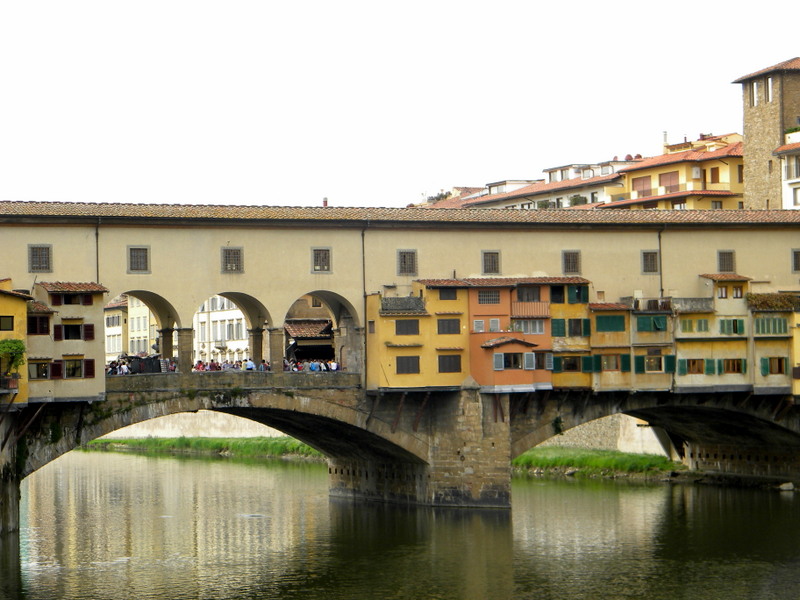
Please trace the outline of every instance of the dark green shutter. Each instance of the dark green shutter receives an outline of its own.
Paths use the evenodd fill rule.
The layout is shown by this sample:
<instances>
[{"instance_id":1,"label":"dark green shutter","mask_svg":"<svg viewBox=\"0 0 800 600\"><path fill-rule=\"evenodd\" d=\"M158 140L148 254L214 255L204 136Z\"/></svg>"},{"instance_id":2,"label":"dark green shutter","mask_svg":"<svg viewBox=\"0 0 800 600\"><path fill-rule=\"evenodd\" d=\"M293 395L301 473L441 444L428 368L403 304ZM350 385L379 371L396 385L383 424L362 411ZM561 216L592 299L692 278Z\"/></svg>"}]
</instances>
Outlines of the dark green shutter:
<instances>
[{"instance_id":1,"label":"dark green shutter","mask_svg":"<svg viewBox=\"0 0 800 600\"><path fill-rule=\"evenodd\" d=\"M620 357L620 370L623 372L630 372L631 366L631 360L629 354L621 354Z\"/></svg>"},{"instance_id":2,"label":"dark green shutter","mask_svg":"<svg viewBox=\"0 0 800 600\"><path fill-rule=\"evenodd\" d=\"M580 289L580 301L583 303L588 303L589 299L589 290L588 286L580 286L579 291Z\"/></svg>"},{"instance_id":3,"label":"dark green shutter","mask_svg":"<svg viewBox=\"0 0 800 600\"><path fill-rule=\"evenodd\" d=\"M593 365L593 356L581 356L581 368L582 372L586 373L590 373L594 372Z\"/></svg>"},{"instance_id":4,"label":"dark green shutter","mask_svg":"<svg viewBox=\"0 0 800 600\"><path fill-rule=\"evenodd\" d=\"M593 356L593 362L594 372L601 372L602 368L602 364L601 355L597 355Z\"/></svg>"},{"instance_id":5,"label":"dark green shutter","mask_svg":"<svg viewBox=\"0 0 800 600\"><path fill-rule=\"evenodd\" d=\"M579 302L579 290L578 286L571 285L567 287L568 297L568 303L573 304Z\"/></svg>"},{"instance_id":6,"label":"dark green shutter","mask_svg":"<svg viewBox=\"0 0 800 600\"><path fill-rule=\"evenodd\" d=\"M646 332L653 331L652 318L648 316L637 316L637 331Z\"/></svg>"},{"instance_id":7,"label":"dark green shutter","mask_svg":"<svg viewBox=\"0 0 800 600\"><path fill-rule=\"evenodd\" d=\"M747 360L745 359L741 359L742 370L742 374L746 374L747 370Z\"/></svg>"},{"instance_id":8,"label":"dark green shutter","mask_svg":"<svg viewBox=\"0 0 800 600\"><path fill-rule=\"evenodd\" d=\"M724 363L723 359L718 359L717 362L717 373L721 375L724 374Z\"/></svg>"},{"instance_id":9,"label":"dark green shutter","mask_svg":"<svg viewBox=\"0 0 800 600\"><path fill-rule=\"evenodd\" d=\"M553 366L552 371L555 373L561 373L562 371L562 357L558 356L554 356L553 359Z\"/></svg>"},{"instance_id":10,"label":"dark green shutter","mask_svg":"<svg viewBox=\"0 0 800 600\"><path fill-rule=\"evenodd\" d=\"M745 331L744 324L744 320L742 319L737 319L736 322L737 322L737 326L738 334L740 335L744 335Z\"/></svg>"},{"instance_id":11,"label":"dark green shutter","mask_svg":"<svg viewBox=\"0 0 800 600\"><path fill-rule=\"evenodd\" d=\"M551 322L552 337L566 337L566 323L565 319L552 319Z\"/></svg>"},{"instance_id":12,"label":"dark green shutter","mask_svg":"<svg viewBox=\"0 0 800 600\"><path fill-rule=\"evenodd\" d=\"M765 376L769 375L769 358L765 357L760 358L761 372L761 376Z\"/></svg>"},{"instance_id":13,"label":"dark green shutter","mask_svg":"<svg viewBox=\"0 0 800 600\"><path fill-rule=\"evenodd\" d=\"M715 361L712 359L706 359L705 358L704 363L705 374L708 375L715 375Z\"/></svg>"},{"instance_id":14,"label":"dark green shutter","mask_svg":"<svg viewBox=\"0 0 800 600\"><path fill-rule=\"evenodd\" d=\"M585 336L590 336L591 334L591 319L586 318L588 319L582 319L582 335Z\"/></svg>"},{"instance_id":15,"label":"dark green shutter","mask_svg":"<svg viewBox=\"0 0 800 600\"><path fill-rule=\"evenodd\" d=\"M675 373L676 359L675 355L664 355L664 372L669 373Z\"/></svg>"},{"instance_id":16,"label":"dark green shutter","mask_svg":"<svg viewBox=\"0 0 800 600\"><path fill-rule=\"evenodd\" d=\"M658 315L653 317L653 329L659 331L666 331L667 325L667 319L665 315Z\"/></svg>"},{"instance_id":17,"label":"dark green shutter","mask_svg":"<svg viewBox=\"0 0 800 600\"><path fill-rule=\"evenodd\" d=\"M686 375L688 371L687 363L687 359L678 359L678 375Z\"/></svg>"},{"instance_id":18,"label":"dark green shutter","mask_svg":"<svg viewBox=\"0 0 800 600\"><path fill-rule=\"evenodd\" d=\"M640 355L634 357L634 365L635 373L645 373L645 356Z\"/></svg>"}]
</instances>

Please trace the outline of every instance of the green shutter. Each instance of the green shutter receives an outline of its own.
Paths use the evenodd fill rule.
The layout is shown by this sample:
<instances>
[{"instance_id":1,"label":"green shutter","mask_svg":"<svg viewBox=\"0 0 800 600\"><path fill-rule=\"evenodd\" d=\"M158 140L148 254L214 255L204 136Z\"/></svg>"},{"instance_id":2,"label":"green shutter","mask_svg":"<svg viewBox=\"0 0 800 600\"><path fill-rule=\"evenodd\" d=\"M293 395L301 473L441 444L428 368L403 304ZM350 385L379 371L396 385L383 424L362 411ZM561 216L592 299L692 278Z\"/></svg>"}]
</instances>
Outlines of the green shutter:
<instances>
[{"instance_id":1,"label":"green shutter","mask_svg":"<svg viewBox=\"0 0 800 600\"><path fill-rule=\"evenodd\" d=\"M737 322L737 326L738 334L740 335L744 335L745 331L744 324L744 320L742 319L737 319L736 322Z\"/></svg>"},{"instance_id":2,"label":"green shutter","mask_svg":"<svg viewBox=\"0 0 800 600\"><path fill-rule=\"evenodd\" d=\"M621 354L620 357L620 368L621 372L630 372L631 366L630 354Z\"/></svg>"},{"instance_id":3,"label":"green shutter","mask_svg":"<svg viewBox=\"0 0 800 600\"><path fill-rule=\"evenodd\" d=\"M721 375L724 374L724 363L723 359L718 359L717 362L717 373Z\"/></svg>"},{"instance_id":4,"label":"green shutter","mask_svg":"<svg viewBox=\"0 0 800 600\"><path fill-rule=\"evenodd\" d=\"M760 360L761 372L761 376L765 376L769 375L769 358L763 356Z\"/></svg>"},{"instance_id":5,"label":"green shutter","mask_svg":"<svg viewBox=\"0 0 800 600\"><path fill-rule=\"evenodd\" d=\"M723 334L727 333L726 329L726 325L727 321L721 319L719 322L719 334Z\"/></svg>"},{"instance_id":6,"label":"green shutter","mask_svg":"<svg viewBox=\"0 0 800 600\"><path fill-rule=\"evenodd\" d=\"M601 372L602 368L602 362L601 355L594 355L593 358L593 364L594 372Z\"/></svg>"},{"instance_id":7,"label":"green shutter","mask_svg":"<svg viewBox=\"0 0 800 600\"><path fill-rule=\"evenodd\" d=\"M764 321L765 320L761 318L757 318L755 319L754 320L754 324L755 334L759 335L765 332L762 330L764 329L763 325Z\"/></svg>"},{"instance_id":8,"label":"green shutter","mask_svg":"<svg viewBox=\"0 0 800 600\"><path fill-rule=\"evenodd\" d=\"M595 328L597 332L625 332L625 319L623 315L598 315L595 320Z\"/></svg>"},{"instance_id":9,"label":"green shutter","mask_svg":"<svg viewBox=\"0 0 800 600\"><path fill-rule=\"evenodd\" d=\"M590 336L591 334L591 319L586 318L588 319L582 319L582 335L585 336Z\"/></svg>"},{"instance_id":10,"label":"green shutter","mask_svg":"<svg viewBox=\"0 0 800 600\"><path fill-rule=\"evenodd\" d=\"M715 368L715 361L712 359L705 359L704 363L704 370L706 375L716 375Z\"/></svg>"},{"instance_id":11,"label":"green shutter","mask_svg":"<svg viewBox=\"0 0 800 600\"><path fill-rule=\"evenodd\" d=\"M588 303L589 301L589 290L588 286L580 286L579 291L580 289L580 301L583 303Z\"/></svg>"},{"instance_id":12,"label":"green shutter","mask_svg":"<svg viewBox=\"0 0 800 600\"><path fill-rule=\"evenodd\" d=\"M562 371L562 358L559 356L554 356L553 359L553 364L552 371L555 373L561 373Z\"/></svg>"},{"instance_id":13,"label":"green shutter","mask_svg":"<svg viewBox=\"0 0 800 600\"><path fill-rule=\"evenodd\" d=\"M552 319L551 322L552 337L566 337L566 323L565 319Z\"/></svg>"},{"instance_id":14,"label":"green shutter","mask_svg":"<svg viewBox=\"0 0 800 600\"><path fill-rule=\"evenodd\" d=\"M678 359L678 375L687 375L688 369L687 364L687 360L685 359Z\"/></svg>"},{"instance_id":15,"label":"green shutter","mask_svg":"<svg viewBox=\"0 0 800 600\"><path fill-rule=\"evenodd\" d=\"M667 327L667 320L665 315L658 315L653 317L653 326L654 330L661 331L665 331Z\"/></svg>"},{"instance_id":16,"label":"green shutter","mask_svg":"<svg viewBox=\"0 0 800 600\"><path fill-rule=\"evenodd\" d=\"M675 355L664 355L664 371L667 373L674 373L676 365L676 359Z\"/></svg>"},{"instance_id":17,"label":"green shutter","mask_svg":"<svg viewBox=\"0 0 800 600\"><path fill-rule=\"evenodd\" d=\"M653 331L653 325L652 318L648 316L637 316L637 331L646 332Z\"/></svg>"},{"instance_id":18,"label":"green shutter","mask_svg":"<svg viewBox=\"0 0 800 600\"><path fill-rule=\"evenodd\" d=\"M593 356L581 356L581 371L585 373L590 373L594 372L593 365Z\"/></svg>"},{"instance_id":19,"label":"green shutter","mask_svg":"<svg viewBox=\"0 0 800 600\"><path fill-rule=\"evenodd\" d=\"M578 286L570 285L567 287L568 295L568 303L573 304L579 302L579 290Z\"/></svg>"},{"instance_id":20,"label":"green shutter","mask_svg":"<svg viewBox=\"0 0 800 600\"><path fill-rule=\"evenodd\" d=\"M742 370L742 374L746 374L747 372L747 360L745 359L741 359Z\"/></svg>"},{"instance_id":21,"label":"green shutter","mask_svg":"<svg viewBox=\"0 0 800 600\"><path fill-rule=\"evenodd\" d=\"M645 356L639 355L634 357L634 365L635 373L639 374L645 372Z\"/></svg>"}]
</instances>

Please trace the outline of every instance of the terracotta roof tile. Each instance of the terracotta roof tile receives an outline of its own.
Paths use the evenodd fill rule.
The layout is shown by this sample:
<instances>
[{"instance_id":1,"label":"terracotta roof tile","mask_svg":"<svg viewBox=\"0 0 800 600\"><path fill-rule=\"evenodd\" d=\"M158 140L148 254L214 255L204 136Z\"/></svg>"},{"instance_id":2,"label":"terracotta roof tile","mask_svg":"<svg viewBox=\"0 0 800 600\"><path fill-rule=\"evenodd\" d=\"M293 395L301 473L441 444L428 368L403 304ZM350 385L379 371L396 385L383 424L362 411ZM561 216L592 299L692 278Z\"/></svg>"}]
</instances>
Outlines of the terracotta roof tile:
<instances>
[{"instance_id":1,"label":"terracotta roof tile","mask_svg":"<svg viewBox=\"0 0 800 600\"><path fill-rule=\"evenodd\" d=\"M86 293L108 293L109 290L100 284L92 282L40 282L36 283L49 293L69 292Z\"/></svg>"},{"instance_id":2,"label":"terracotta roof tile","mask_svg":"<svg viewBox=\"0 0 800 600\"><path fill-rule=\"evenodd\" d=\"M56 312L45 304L37 301L28 302L27 312L33 314L52 314Z\"/></svg>"},{"instance_id":3,"label":"terracotta roof tile","mask_svg":"<svg viewBox=\"0 0 800 600\"><path fill-rule=\"evenodd\" d=\"M621 168L618 172L623 174L664 165L685 162L696 162L714 160L729 157L743 157L743 142L737 142L713 151L708 151L704 149L689 150L668 154L664 154L646 158L636 164Z\"/></svg>"},{"instance_id":4,"label":"terracotta roof tile","mask_svg":"<svg viewBox=\"0 0 800 600\"><path fill-rule=\"evenodd\" d=\"M29 294L21 292L10 290L4 290L0 289L0 294L17 298L24 300L30 300L33 298Z\"/></svg>"},{"instance_id":5,"label":"terracotta roof tile","mask_svg":"<svg viewBox=\"0 0 800 600\"><path fill-rule=\"evenodd\" d=\"M445 287L449 288L454 287L463 288L469 286L463 280L453 279L421 279L416 281L429 288L436 288Z\"/></svg>"},{"instance_id":6,"label":"terracotta roof tile","mask_svg":"<svg viewBox=\"0 0 800 600\"><path fill-rule=\"evenodd\" d=\"M733 273L718 273L714 274L702 274L698 276L709 279L715 281L727 281L742 282L751 281L752 278L747 277Z\"/></svg>"},{"instance_id":7,"label":"terracotta roof tile","mask_svg":"<svg viewBox=\"0 0 800 600\"><path fill-rule=\"evenodd\" d=\"M260 206L173 205L0 201L0 215L6 223L16 218L23 219L27 222L79 222L96 223L98 217L106 223L134 222L151 224L155 221L166 223L173 221L183 224L194 219L198 226L207 226L209 222L226 224L240 222L274 225L313 222L315 226L328 225L338 227L349 226L356 227L410 224L429 227L468 225L553 226L571 227L578 225L685 225L800 224L800 210L732 210L724 211L702 210L680 211L610 211L555 209L541 210L401 208L282 207Z\"/></svg>"},{"instance_id":8,"label":"terracotta roof tile","mask_svg":"<svg viewBox=\"0 0 800 600\"><path fill-rule=\"evenodd\" d=\"M105 305L103 309L107 310L121 308L128 308L128 299L127 295L123 295L114 299L110 302Z\"/></svg>"},{"instance_id":9,"label":"terracotta roof tile","mask_svg":"<svg viewBox=\"0 0 800 600\"><path fill-rule=\"evenodd\" d=\"M542 180L510 192L499 194L489 195L474 199L469 200L464 203L464 207L475 207L480 205L493 203L502 200L509 200L519 198L523 198L543 194L549 194L555 192L594 186L600 186L621 178L620 173L614 173L607 175L603 175L585 179L579 177L557 182L545 182Z\"/></svg>"},{"instance_id":10,"label":"terracotta roof tile","mask_svg":"<svg viewBox=\"0 0 800 600\"><path fill-rule=\"evenodd\" d=\"M738 78L731 83L741 83L751 78L772 72L785 71L800 71L800 57L795 57L772 66Z\"/></svg>"},{"instance_id":11,"label":"terracotta roof tile","mask_svg":"<svg viewBox=\"0 0 800 600\"><path fill-rule=\"evenodd\" d=\"M488 340L481 345L482 348L492 348L511 343L516 343L524 345L529 347L533 347L537 346L537 344L521 339L516 338L508 336L504 336L496 338Z\"/></svg>"},{"instance_id":12,"label":"terracotta roof tile","mask_svg":"<svg viewBox=\"0 0 800 600\"><path fill-rule=\"evenodd\" d=\"M594 208L599 209L618 208L624 206L630 206L654 201L686 198L694 196L704 196L725 197L740 196L742 195L728 190L694 190L690 191L682 191L659 195L649 196L632 199L621 200L591 206Z\"/></svg>"},{"instance_id":13,"label":"terracotta roof tile","mask_svg":"<svg viewBox=\"0 0 800 600\"><path fill-rule=\"evenodd\" d=\"M463 280L471 287L514 287L520 285L553 284L560 285L570 285L588 284L591 282L585 278L572 276L570 277L528 277L506 278L468 278Z\"/></svg>"},{"instance_id":14,"label":"terracotta roof tile","mask_svg":"<svg viewBox=\"0 0 800 600\"><path fill-rule=\"evenodd\" d=\"M596 311L613 311L628 310L632 310L632 307L626 304L622 303L589 303L589 309Z\"/></svg>"},{"instance_id":15,"label":"terracotta roof tile","mask_svg":"<svg viewBox=\"0 0 800 600\"><path fill-rule=\"evenodd\" d=\"M798 143L793 143L784 145L779 147L775 150L773 152L774 155L779 155L796 151L800 150L800 142Z\"/></svg>"},{"instance_id":16,"label":"terracotta roof tile","mask_svg":"<svg viewBox=\"0 0 800 600\"><path fill-rule=\"evenodd\" d=\"M284 329L292 338L315 339L329 339L332 335L330 321L293 321L284 323Z\"/></svg>"}]
</instances>

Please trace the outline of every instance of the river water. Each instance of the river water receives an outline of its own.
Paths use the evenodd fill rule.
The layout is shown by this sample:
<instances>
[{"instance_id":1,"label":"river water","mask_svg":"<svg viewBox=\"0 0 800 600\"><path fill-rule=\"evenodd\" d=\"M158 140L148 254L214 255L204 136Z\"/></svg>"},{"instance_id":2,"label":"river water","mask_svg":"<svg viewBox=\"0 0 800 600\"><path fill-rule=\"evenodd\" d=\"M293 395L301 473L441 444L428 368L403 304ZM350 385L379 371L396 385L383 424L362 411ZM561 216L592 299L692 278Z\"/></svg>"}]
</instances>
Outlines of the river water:
<instances>
[{"instance_id":1,"label":"river water","mask_svg":"<svg viewBox=\"0 0 800 600\"><path fill-rule=\"evenodd\" d=\"M443 600L524 599L800 599L800 494L682 485L636 485L591 481L514 480L512 511L434 510L330 501L327 492L327 470L323 465L274 462L256 464L230 461L147 457L137 455L72 452L23 481L22 526L19 536L0 537L0 599L107 599L439 599Z\"/></svg>"}]
</instances>

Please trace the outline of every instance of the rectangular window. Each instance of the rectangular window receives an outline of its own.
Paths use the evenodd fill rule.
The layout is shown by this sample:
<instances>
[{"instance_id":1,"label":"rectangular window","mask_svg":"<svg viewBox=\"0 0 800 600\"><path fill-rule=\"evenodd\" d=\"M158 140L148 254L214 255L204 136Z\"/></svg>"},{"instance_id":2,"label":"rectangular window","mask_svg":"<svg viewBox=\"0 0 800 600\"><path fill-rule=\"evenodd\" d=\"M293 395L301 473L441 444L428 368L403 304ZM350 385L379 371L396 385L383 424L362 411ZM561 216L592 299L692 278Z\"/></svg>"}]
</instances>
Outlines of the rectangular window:
<instances>
[{"instance_id":1,"label":"rectangular window","mask_svg":"<svg viewBox=\"0 0 800 600\"><path fill-rule=\"evenodd\" d=\"M625 319L624 315L598 315L596 318L595 330L598 332L621 332L625 331Z\"/></svg>"},{"instance_id":2,"label":"rectangular window","mask_svg":"<svg viewBox=\"0 0 800 600\"><path fill-rule=\"evenodd\" d=\"M719 183L720 181L720 171L719 167L713 167L711 168L710 169L710 183Z\"/></svg>"},{"instance_id":3,"label":"rectangular window","mask_svg":"<svg viewBox=\"0 0 800 600\"><path fill-rule=\"evenodd\" d=\"M712 201L711 204L711 209L716 210L721 210L723 207L722 201Z\"/></svg>"},{"instance_id":4,"label":"rectangular window","mask_svg":"<svg viewBox=\"0 0 800 600\"><path fill-rule=\"evenodd\" d=\"M417 254L416 250L397 250L397 274L401 276L413 276L417 275Z\"/></svg>"},{"instance_id":5,"label":"rectangular window","mask_svg":"<svg viewBox=\"0 0 800 600\"><path fill-rule=\"evenodd\" d=\"M743 165L738 165L737 169L738 183L743 183L744 181L744 169Z\"/></svg>"},{"instance_id":6,"label":"rectangular window","mask_svg":"<svg viewBox=\"0 0 800 600\"><path fill-rule=\"evenodd\" d=\"M657 250L646 250L641 252L642 268L642 274L659 274L659 254Z\"/></svg>"},{"instance_id":7,"label":"rectangular window","mask_svg":"<svg viewBox=\"0 0 800 600\"><path fill-rule=\"evenodd\" d=\"M544 334L544 319L519 319L511 321L513 330L527 334Z\"/></svg>"},{"instance_id":8,"label":"rectangular window","mask_svg":"<svg viewBox=\"0 0 800 600\"><path fill-rule=\"evenodd\" d=\"M50 331L49 320L49 316L39 315L28 316L27 323L27 333L30 335L49 335Z\"/></svg>"},{"instance_id":9,"label":"rectangular window","mask_svg":"<svg viewBox=\"0 0 800 600\"><path fill-rule=\"evenodd\" d=\"M128 246L128 273L150 273L149 251L149 247L139 246Z\"/></svg>"},{"instance_id":10,"label":"rectangular window","mask_svg":"<svg viewBox=\"0 0 800 600\"><path fill-rule=\"evenodd\" d=\"M651 182L650 176L644 176L632 178L632 187L633 191L637 193L637 198L641 198L646 197L652 195Z\"/></svg>"},{"instance_id":11,"label":"rectangular window","mask_svg":"<svg viewBox=\"0 0 800 600\"><path fill-rule=\"evenodd\" d=\"M729 334L744 335L745 332L744 327L744 319L722 319L719 321L720 325L720 334Z\"/></svg>"},{"instance_id":12,"label":"rectangular window","mask_svg":"<svg viewBox=\"0 0 800 600\"><path fill-rule=\"evenodd\" d=\"M744 359L722 359L722 373L731 374L740 374L744 373Z\"/></svg>"},{"instance_id":13,"label":"rectangular window","mask_svg":"<svg viewBox=\"0 0 800 600\"><path fill-rule=\"evenodd\" d=\"M536 302L540 301L540 287L528 286L526 287L521 287L517 288L516 293L518 302Z\"/></svg>"},{"instance_id":14,"label":"rectangular window","mask_svg":"<svg viewBox=\"0 0 800 600\"><path fill-rule=\"evenodd\" d=\"M29 362L28 367L28 373L29 379L49 379L49 363L45 362Z\"/></svg>"},{"instance_id":15,"label":"rectangular window","mask_svg":"<svg viewBox=\"0 0 800 600\"><path fill-rule=\"evenodd\" d=\"M493 275L500 274L500 251L482 251L482 266L484 275Z\"/></svg>"},{"instance_id":16,"label":"rectangular window","mask_svg":"<svg viewBox=\"0 0 800 600\"><path fill-rule=\"evenodd\" d=\"M312 271L319 273L327 273L331 272L331 248L312 248Z\"/></svg>"},{"instance_id":17,"label":"rectangular window","mask_svg":"<svg viewBox=\"0 0 800 600\"><path fill-rule=\"evenodd\" d=\"M792 271L796 273L800 271L800 250L794 249L792 252Z\"/></svg>"},{"instance_id":18,"label":"rectangular window","mask_svg":"<svg viewBox=\"0 0 800 600\"><path fill-rule=\"evenodd\" d=\"M698 319L697 322L697 331L700 332L709 332L708 319Z\"/></svg>"},{"instance_id":19,"label":"rectangular window","mask_svg":"<svg viewBox=\"0 0 800 600\"><path fill-rule=\"evenodd\" d=\"M765 102L772 102L772 86L773 78L770 76L765 79Z\"/></svg>"},{"instance_id":20,"label":"rectangular window","mask_svg":"<svg viewBox=\"0 0 800 600\"><path fill-rule=\"evenodd\" d=\"M473 331L477 333L481 333L485 331L485 324L484 320L480 319L482 320L474 320L473 323Z\"/></svg>"},{"instance_id":21,"label":"rectangular window","mask_svg":"<svg viewBox=\"0 0 800 600\"><path fill-rule=\"evenodd\" d=\"M759 85L758 80L752 80L750 87L750 105L754 107L758 105L759 97L758 99L759 93L758 89Z\"/></svg>"},{"instance_id":22,"label":"rectangular window","mask_svg":"<svg viewBox=\"0 0 800 600\"><path fill-rule=\"evenodd\" d=\"M227 247L221 249L221 271L224 273L244 273L243 260L243 248L235 248Z\"/></svg>"},{"instance_id":23,"label":"rectangular window","mask_svg":"<svg viewBox=\"0 0 800 600\"><path fill-rule=\"evenodd\" d=\"M680 323L681 327L681 333L689 333L693 332L693 320L689 319L681 319Z\"/></svg>"},{"instance_id":24,"label":"rectangular window","mask_svg":"<svg viewBox=\"0 0 800 600\"><path fill-rule=\"evenodd\" d=\"M495 353L493 356L493 364L494 370L524 369L524 360L523 353Z\"/></svg>"},{"instance_id":25,"label":"rectangular window","mask_svg":"<svg viewBox=\"0 0 800 600\"><path fill-rule=\"evenodd\" d=\"M459 334L461 331L460 323L460 319L456 318L445 318L443 319L438 319L437 323L438 329L438 334L442 335Z\"/></svg>"},{"instance_id":26,"label":"rectangular window","mask_svg":"<svg viewBox=\"0 0 800 600\"><path fill-rule=\"evenodd\" d=\"M29 268L29 272L33 273L42 272L52 272L52 245L29 245L28 248Z\"/></svg>"},{"instance_id":27,"label":"rectangular window","mask_svg":"<svg viewBox=\"0 0 800 600\"><path fill-rule=\"evenodd\" d=\"M720 299L726 299L728 296L728 287L723 285L720 285L717 290L717 297Z\"/></svg>"},{"instance_id":28,"label":"rectangular window","mask_svg":"<svg viewBox=\"0 0 800 600\"><path fill-rule=\"evenodd\" d=\"M443 288L439 290L439 300L457 300L457 290L453 288Z\"/></svg>"},{"instance_id":29,"label":"rectangular window","mask_svg":"<svg viewBox=\"0 0 800 600\"><path fill-rule=\"evenodd\" d=\"M564 250L562 253L562 269L564 275L576 275L581 273L581 268L580 251L576 250Z\"/></svg>"},{"instance_id":30,"label":"rectangular window","mask_svg":"<svg viewBox=\"0 0 800 600\"><path fill-rule=\"evenodd\" d=\"M561 368L563 372L581 372L581 364L580 357L576 356L564 356L561 361Z\"/></svg>"},{"instance_id":31,"label":"rectangular window","mask_svg":"<svg viewBox=\"0 0 800 600\"><path fill-rule=\"evenodd\" d=\"M602 371L620 371L620 355L601 355L601 367Z\"/></svg>"},{"instance_id":32,"label":"rectangular window","mask_svg":"<svg viewBox=\"0 0 800 600\"><path fill-rule=\"evenodd\" d=\"M478 304L500 304L500 290L478 290Z\"/></svg>"},{"instance_id":33,"label":"rectangular window","mask_svg":"<svg viewBox=\"0 0 800 600\"><path fill-rule=\"evenodd\" d=\"M667 327L667 319L666 315L657 315L651 316L637 316L637 331L646 332L665 331Z\"/></svg>"},{"instance_id":34,"label":"rectangular window","mask_svg":"<svg viewBox=\"0 0 800 600\"><path fill-rule=\"evenodd\" d=\"M83 378L83 359L77 360L64 360L64 378Z\"/></svg>"},{"instance_id":35,"label":"rectangular window","mask_svg":"<svg viewBox=\"0 0 800 600\"><path fill-rule=\"evenodd\" d=\"M396 327L395 335L419 335L419 319L404 319L403 320L399 320L395 321Z\"/></svg>"},{"instance_id":36,"label":"rectangular window","mask_svg":"<svg viewBox=\"0 0 800 600\"><path fill-rule=\"evenodd\" d=\"M651 372L663 372L663 358L660 354L656 355L655 354L651 355L644 356L644 367L646 373Z\"/></svg>"},{"instance_id":37,"label":"rectangular window","mask_svg":"<svg viewBox=\"0 0 800 600\"><path fill-rule=\"evenodd\" d=\"M374 334L375 332L375 322L374 320L370 320L369 322L368 320L368 333L370 334Z\"/></svg>"},{"instance_id":38,"label":"rectangular window","mask_svg":"<svg viewBox=\"0 0 800 600\"><path fill-rule=\"evenodd\" d=\"M583 331L582 326L582 319L568 319L568 336L572 337L575 336L581 336Z\"/></svg>"},{"instance_id":39,"label":"rectangular window","mask_svg":"<svg viewBox=\"0 0 800 600\"><path fill-rule=\"evenodd\" d=\"M735 273L736 268L735 261L735 252L732 250L718 250L718 273Z\"/></svg>"},{"instance_id":40,"label":"rectangular window","mask_svg":"<svg viewBox=\"0 0 800 600\"><path fill-rule=\"evenodd\" d=\"M756 317L753 322L755 335L774 334L786 334L788 331L788 322L786 318L778 317Z\"/></svg>"},{"instance_id":41,"label":"rectangular window","mask_svg":"<svg viewBox=\"0 0 800 600\"><path fill-rule=\"evenodd\" d=\"M420 372L419 361L420 356L398 356L396 364L396 374L417 374Z\"/></svg>"},{"instance_id":42,"label":"rectangular window","mask_svg":"<svg viewBox=\"0 0 800 600\"><path fill-rule=\"evenodd\" d=\"M704 374L705 370L704 359L687 359L686 364L687 374Z\"/></svg>"},{"instance_id":43,"label":"rectangular window","mask_svg":"<svg viewBox=\"0 0 800 600\"><path fill-rule=\"evenodd\" d=\"M659 175L659 186L664 188L664 193L673 193L679 191L679 171L672 171L674 172L663 173Z\"/></svg>"},{"instance_id":44,"label":"rectangular window","mask_svg":"<svg viewBox=\"0 0 800 600\"><path fill-rule=\"evenodd\" d=\"M551 304L559 304L565 302L565 287L562 285L554 285L550 287L550 300Z\"/></svg>"},{"instance_id":45,"label":"rectangular window","mask_svg":"<svg viewBox=\"0 0 800 600\"><path fill-rule=\"evenodd\" d=\"M773 375L781 375L786 374L786 367L787 359L783 357L763 357L761 360L761 372L762 376Z\"/></svg>"},{"instance_id":46,"label":"rectangular window","mask_svg":"<svg viewBox=\"0 0 800 600\"><path fill-rule=\"evenodd\" d=\"M676 200L672 201L672 209L675 210L686 210L686 201L682 199L680 200Z\"/></svg>"},{"instance_id":47,"label":"rectangular window","mask_svg":"<svg viewBox=\"0 0 800 600\"><path fill-rule=\"evenodd\" d=\"M489 321L489 331L492 332L499 332L500 330L500 319L498 318L490 318Z\"/></svg>"},{"instance_id":48,"label":"rectangular window","mask_svg":"<svg viewBox=\"0 0 800 600\"><path fill-rule=\"evenodd\" d=\"M14 316L0 316L0 331L13 331L14 327Z\"/></svg>"},{"instance_id":49,"label":"rectangular window","mask_svg":"<svg viewBox=\"0 0 800 600\"><path fill-rule=\"evenodd\" d=\"M743 287L741 286L736 286L736 285L732 287L732 297L735 298L739 298L739 299L743 297Z\"/></svg>"},{"instance_id":50,"label":"rectangular window","mask_svg":"<svg viewBox=\"0 0 800 600\"><path fill-rule=\"evenodd\" d=\"M440 355L438 358L439 373L457 373L461 372L461 355Z\"/></svg>"}]
</instances>

